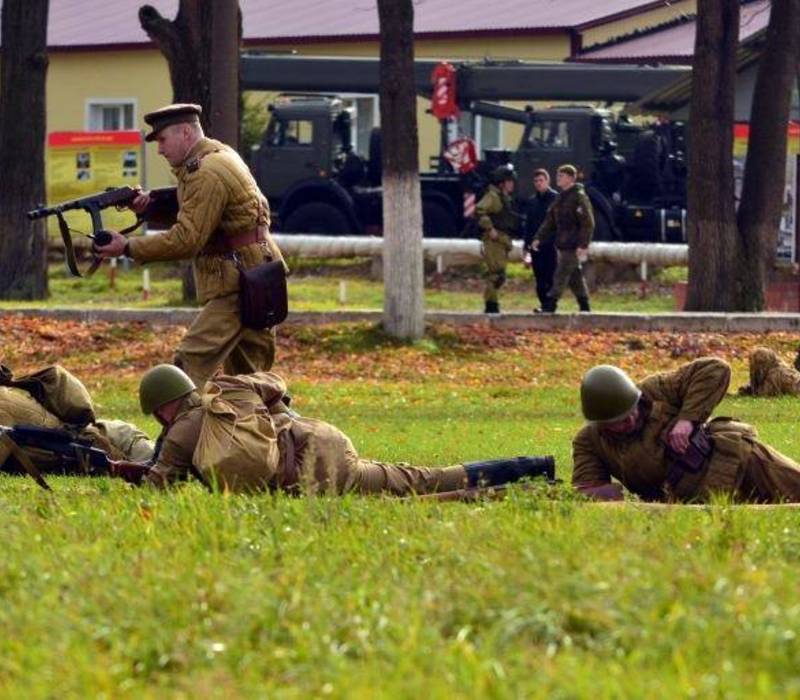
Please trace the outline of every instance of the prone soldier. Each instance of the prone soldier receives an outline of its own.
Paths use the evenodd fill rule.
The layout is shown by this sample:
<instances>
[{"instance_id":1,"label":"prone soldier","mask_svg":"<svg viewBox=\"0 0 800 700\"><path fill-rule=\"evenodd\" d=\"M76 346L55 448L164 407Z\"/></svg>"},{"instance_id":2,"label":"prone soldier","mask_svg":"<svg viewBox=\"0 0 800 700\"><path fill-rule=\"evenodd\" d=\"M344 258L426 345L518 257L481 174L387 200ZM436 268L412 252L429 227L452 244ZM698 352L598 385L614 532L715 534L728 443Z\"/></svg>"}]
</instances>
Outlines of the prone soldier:
<instances>
[{"instance_id":1,"label":"prone soldier","mask_svg":"<svg viewBox=\"0 0 800 700\"><path fill-rule=\"evenodd\" d=\"M485 313L499 313L499 291L506 281L506 272L509 254L512 248L511 236L518 230L519 217L516 211L512 196L516 186L516 176L511 166L505 165L494 169L491 174L491 183L486 192L476 205L476 213L481 234L485 284L484 291Z\"/></svg>"},{"instance_id":2,"label":"prone soldier","mask_svg":"<svg viewBox=\"0 0 800 700\"><path fill-rule=\"evenodd\" d=\"M95 250L100 257L128 256L139 262L192 259L199 301L204 306L177 349L175 361L200 385L221 366L229 373L248 373L269 369L274 361L274 333L269 330L256 330L242 326L239 310L239 268L250 269L266 261L283 259L269 232L269 207L247 166L233 148L205 136L200 123L201 106L192 104L174 104L146 115L144 119L152 129L145 141L157 141L159 154L163 155L172 167L177 181L178 214L176 223L164 233L128 239L116 232L111 232L111 242ZM149 194L143 191L130 205L139 214L150 204Z\"/></svg>"},{"instance_id":3,"label":"prone soldier","mask_svg":"<svg viewBox=\"0 0 800 700\"><path fill-rule=\"evenodd\" d=\"M568 284L578 302L580 311L590 312L589 291L582 269L594 229L594 218L592 206L582 184L577 183L577 170L574 166L566 164L559 167L557 171L557 182L560 192L547 211L544 221L537 232L531 245L532 251L536 251L554 238L558 256L553 285L547 295L546 301L541 310L552 313L556 311L558 302Z\"/></svg>"},{"instance_id":4,"label":"prone soldier","mask_svg":"<svg viewBox=\"0 0 800 700\"><path fill-rule=\"evenodd\" d=\"M581 385L582 412L588 422L573 439L573 487L588 496L600 500L618 500L623 497L620 485L648 501L705 502L715 493L727 494L736 501L769 503L780 502L800 502L800 465L759 440L755 428L730 418L709 418L729 387L731 372L726 362L716 358L701 358L672 371L651 375L637 385L619 368L608 365L597 366L586 372Z\"/></svg>"},{"instance_id":5,"label":"prone soldier","mask_svg":"<svg viewBox=\"0 0 800 700\"><path fill-rule=\"evenodd\" d=\"M552 457L522 457L437 468L426 468L361 459L347 436L331 424L299 415L289 407L285 383L278 375L268 372L237 376L218 375L208 382L201 397L191 379L174 365L157 365L144 375L140 384L140 401L143 412L154 415L162 425L161 449L154 464L144 476L145 481L157 487L164 487L192 475L211 488L245 492L281 489L290 493L311 492L405 495L456 491L464 487L495 486L515 481L525 476L553 475L554 461ZM119 464L119 474L125 478L127 465Z\"/></svg>"},{"instance_id":6,"label":"prone soldier","mask_svg":"<svg viewBox=\"0 0 800 700\"><path fill-rule=\"evenodd\" d=\"M749 370L750 380L749 384L739 388L738 393L742 395L751 395L755 397L766 397L784 395L800 395L800 371L790 366L785 362L773 351L764 347L758 347L751 354L749 358Z\"/></svg>"}]
</instances>

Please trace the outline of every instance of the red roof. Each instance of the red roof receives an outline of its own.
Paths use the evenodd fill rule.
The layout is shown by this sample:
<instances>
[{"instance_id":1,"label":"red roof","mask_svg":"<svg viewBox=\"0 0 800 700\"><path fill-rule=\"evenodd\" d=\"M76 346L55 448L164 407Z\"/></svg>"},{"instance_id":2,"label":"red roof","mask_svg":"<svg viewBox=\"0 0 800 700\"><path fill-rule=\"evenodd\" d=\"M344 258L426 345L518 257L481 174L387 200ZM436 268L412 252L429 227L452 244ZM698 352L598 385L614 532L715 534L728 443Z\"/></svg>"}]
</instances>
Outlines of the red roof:
<instances>
[{"instance_id":1,"label":"red roof","mask_svg":"<svg viewBox=\"0 0 800 700\"><path fill-rule=\"evenodd\" d=\"M585 51L574 60L586 62L622 62L626 63L649 62L672 62L691 63L694 52L696 25L695 18L679 24L647 32L627 38L624 37L598 49ZM765 28L768 24L770 11L770 0L758 0L741 7L739 40L744 41Z\"/></svg>"},{"instance_id":2,"label":"red roof","mask_svg":"<svg viewBox=\"0 0 800 700\"><path fill-rule=\"evenodd\" d=\"M664 0L496 0L489 5L486 0L425 0L415 3L415 35L434 36L519 32L534 33L592 25L619 15L625 16L662 5ZM379 34L376 0L241 0L245 40L249 42L296 43L315 39L374 38ZM51 0L47 44L52 48L64 48L148 45L150 41L138 23L138 9L146 0ZM171 19L177 12L178 0L149 0L163 15Z\"/></svg>"}]
</instances>

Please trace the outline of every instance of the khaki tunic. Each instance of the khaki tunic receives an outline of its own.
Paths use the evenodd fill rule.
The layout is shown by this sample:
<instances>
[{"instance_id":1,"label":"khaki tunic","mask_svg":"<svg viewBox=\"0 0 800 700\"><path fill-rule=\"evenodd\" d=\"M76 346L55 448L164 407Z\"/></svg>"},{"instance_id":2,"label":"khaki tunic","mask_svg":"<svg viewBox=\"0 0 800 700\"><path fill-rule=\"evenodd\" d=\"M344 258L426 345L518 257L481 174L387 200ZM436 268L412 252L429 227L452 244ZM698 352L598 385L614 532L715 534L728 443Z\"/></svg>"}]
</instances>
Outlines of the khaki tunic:
<instances>
[{"instance_id":1,"label":"khaki tunic","mask_svg":"<svg viewBox=\"0 0 800 700\"><path fill-rule=\"evenodd\" d=\"M247 245L236 250L244 268L250 268L266 260L283 259L268 231L270 209L247 166L233 149L219 141L203 138L192 148L183 164L172 171L176 177L179 210L176 223L167 231L156 235L131 238L128 253L138 262L168 261L192 259L199 302L205 305L177 350L176 361L200 387L222 364L229 373L247 373L269 369L274 358L274 334L268 330L256 331L242 327L239 318L239 271L231 256L204 250L211 239L247 233L262 227L266 232L266 242Z\"/></svg>"},{"instance_id":2,"label":"khaki tunic","mask_svg":"<svg viewBox=\"0 0 800 700\"><path fill-rule=\"evenodd\" d=\"M754 427L728 418L718 418L706 423L713 442L713 451L705 466L696 474L687 473L672 487L666 484L669 469L665 449L667 435L680 418L698 424L705 423L726 392L730 381L730 367L717 358L702 358L673 371L650 376L641 383L640 422L632 433L620 436L604 431L596 424L585 425L573 440L573 485L605 485L615 478L629 490L648 500L706 501L716 492L727 493L736 500L761 502L800 501L800 467L792 460L759 441Z\"/></svg>"},{"instance_id":3,"label":"khaki tunic","mask_svg":"<svg viewBox=\"0 0 800 700\"><path fill-rule=\"evenodd\" d=\"M483 276L485 280L484 300L496 302L498 298L498 292L505 282L509 254L512 249L511 235L518 230L518 216L514 210L512 198L491 184L476 206L476 213L482 236L482 253L485 266ZM497 238L493 239L489 234L493 229L498 233Z\"/></svg>"},{"instance_id":4,"label":"khaki tunic","mask_svg":"<svg viewBox=\"0 0 800 700\"><path fill-rule=\"evenodd\" d=\"M750 371L750 384L739 389L740 394L762 397L785 395L800 395L800 372L786 363L773 351L763 347L758 347L752 352L749 359Z\"/></svg>"},{"instance_id":5,"label":"khaki tunic","mask_svg":"<svg viewBox=\"0 0 800 700\"><path fill-rule=\"evenodd\" d=\"M397 495L455 490L466 485L466 473L463 466L434 469L397 464L386 464L359 458L349 438L333 425L314 419L301 417L286 408L282 398L285 393L285 383L274 373L260 373L251 377L215 377L214 382L223 385L230 379L236 383L238 396L235 402L238 414L267 409L271 420L265 429L269 455L260 484L260 489L283 489L291 492L372 493L387 493ZM190 474L209 485L210 479L194 463L195 450L200 439L205 412L199 395L193 392L183 402L174 420L164 433L162 447L156 463L146 478L149 483L161 487L186 479ZM250 382L251 390L243 389L245 382Z\"/></svg>"}]
</instances>

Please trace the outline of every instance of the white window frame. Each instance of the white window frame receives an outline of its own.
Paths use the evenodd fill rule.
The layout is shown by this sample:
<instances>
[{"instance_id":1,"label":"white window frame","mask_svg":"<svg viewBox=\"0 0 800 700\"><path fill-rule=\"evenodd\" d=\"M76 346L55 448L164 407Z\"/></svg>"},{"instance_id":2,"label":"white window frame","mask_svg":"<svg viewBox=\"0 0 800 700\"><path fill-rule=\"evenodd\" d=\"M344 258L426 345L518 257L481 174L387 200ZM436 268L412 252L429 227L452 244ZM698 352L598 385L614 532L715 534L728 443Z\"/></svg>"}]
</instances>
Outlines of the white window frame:
<instances>
[{"instance_id":1,"label":"white window frame","mask_svg":"<svg viewBox=\"0 0 800 700\"><path fill-rule=\"evenodd\" d=\"M135 97L114 97L110 98L104 97L91 97L86 99L85 104L85 116L84 120L85 130L92 131L91 124L91 119L92 107L119 106L128 105L132 105L132 125L130 130L137 130L138 118L138 99Z\"/></svg>"},{"instance_id":2,"label":"white window frame","mask_svg":"<svg viewBox=\"0 0 800 700\"><path fill-rule=\"evenodd\" d=\"M380 113L379 96L374 94L366 93L339 93L339 98L343 100L347 100L368 99L372 100L374 106L372 123L371 128L380 127ZM358 152L358 143L357 139L358 133L358 118L357 102L353 106L356 108L355 119L351 125L351 142L353 145L354 152Z\"/></svg>"},{"instance_id":3,"label":"white window frame","mask_svg":"<svg viewBox=\"0 0 800 700\"><path fill-rule=\"evenodd\" d=\"M478 153L482 153L484 149L484 145L482 142L482 122L484 118L493 119L498 123L498 141L497 145L490 147L496 149L502 149L505 147L504 136L504 125L502 120L496 119L489 117L484 117L480 115L475 115L473 124L474 140L475 140Z\"/></svg>"}]
</instances>

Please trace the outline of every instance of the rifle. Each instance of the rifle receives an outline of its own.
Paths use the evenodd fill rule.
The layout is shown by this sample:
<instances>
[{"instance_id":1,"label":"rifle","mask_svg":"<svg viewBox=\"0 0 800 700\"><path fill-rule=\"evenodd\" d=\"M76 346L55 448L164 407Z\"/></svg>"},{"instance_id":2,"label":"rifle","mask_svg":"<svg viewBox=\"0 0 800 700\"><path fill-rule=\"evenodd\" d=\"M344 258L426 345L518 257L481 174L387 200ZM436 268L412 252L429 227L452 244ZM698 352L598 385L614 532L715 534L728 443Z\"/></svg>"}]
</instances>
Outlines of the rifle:
<instances>
[{"instance_id":1,"label":"rifle","mask_svg":"<svg viewBox=\"0 0 800 700\"><path fill-rule=\"evenodd\" d=\"M58 220L60 233L64 243L67 266L72 276L83 277L78 268L69 228L63 215L64 211L83 210L89 214L92 222L93 232L87 235L97 247L107 245L111 240L110 233L103 228L101 211L112 206L120 208L127 206L142 192L127 185L119 188L112 188L81 198L60 203L50 207L42 206L27 212L28 219L33 221L55 215ZM151 202L143 213L138 215L135 224L120 231L121 235L127 235L146 222L163 226L171 226L176 220L178 209L176 187L150 190ZM86 272L86 276L92 275L103 260L95 256L94 260Z\"/></svg>"},{"instance_id":2,"label":"rifle","mask_svg":"<svg viewBox=\"0 0 800 700\"><path fill-rule=\"evenodd\" d=\"M139 473L135 476L131 471L132 463L125 463L125 470L119 473L105 451L93 446L89 441L78 437L66 430L24 425L13 426L0 426L0 471L11 473L20 473L20 468L27 473L45 490L51 490L38 468L22 448L34 449L50 453L58 458L58 466L50 472L66 475L95 476L121 476L127 480L143 477L149 467L142 463ZM9 464L11 456L20 465L16 469L13 463Z\"/></svg>"}]
</instances>

